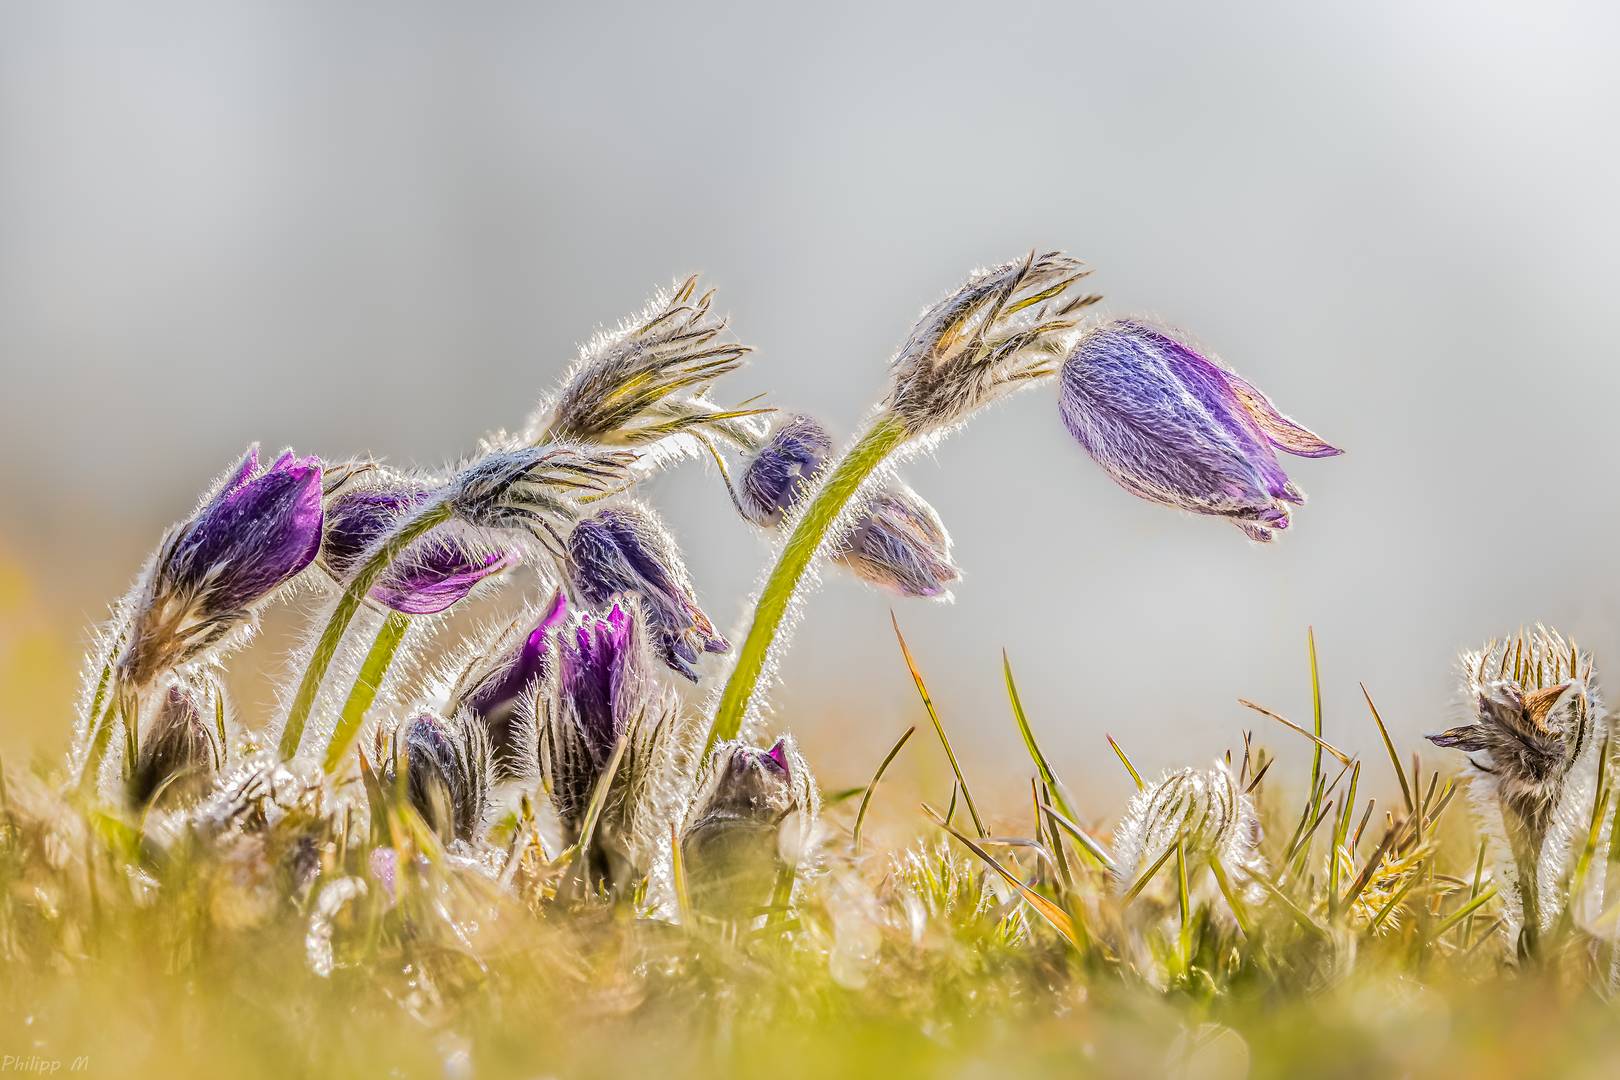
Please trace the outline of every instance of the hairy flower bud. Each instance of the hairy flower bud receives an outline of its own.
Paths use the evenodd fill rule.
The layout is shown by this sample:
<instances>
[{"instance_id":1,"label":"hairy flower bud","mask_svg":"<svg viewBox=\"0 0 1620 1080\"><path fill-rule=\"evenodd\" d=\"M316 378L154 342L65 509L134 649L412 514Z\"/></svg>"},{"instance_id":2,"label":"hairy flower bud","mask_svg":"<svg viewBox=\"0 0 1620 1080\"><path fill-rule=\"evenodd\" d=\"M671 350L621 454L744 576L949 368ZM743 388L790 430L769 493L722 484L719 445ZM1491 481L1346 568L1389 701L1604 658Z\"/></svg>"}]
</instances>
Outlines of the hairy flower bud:
<instances>
[{"instance_id":1,"label":"hairy flower bud","mask_svg":"<svg viewBox=\"0 0 1620 1080\"><path fill-rule=\"evenodd\" d=\"M536 766L536 696L554 666L553 634L565 622L568 610L565 594L559 589L537 622L531 614L514 624L511 632L505 633L492 661L475 662L463 673L451 695L450 713L465 713L485 726L489 738L494 771L497 779L529 780Z\"/></svg>"},{"instance_id":2,"label":"hairy flower bud","mask_svg":"<svg viewBox=\"0 0 1620 1080\"><path fill-rule=\"evenodd\" d=\"M490 778L489 746L483 725L458 719L449 723L432 714L422 714L405 725L393 758L384 769L385 781L398 784L399 769L404 768L406 794L412 806L443 840L470 843L479 837L487 809ZM403 767L397 758L402 753L404 758Z\"/></svg>"},{"instance_id":3,"label":"hairy flower bud","mask_svg":"<svg viewBox=\"0 0 1620 1080\"><path fill-rule=\"evenodd\" d=\"M698 677L695 665L702 652L724 653L729 647L696 602L691 581L673 538L649 509L631 502L604 509L577 523L567 542L567 569L573 585L584 602L601 608L618 596L632 595L638 598L651 638L665 664L695 683Z\"/></svg>"},{"instance_id":4,"label":"hairy flower bud","mask_svg":"<svg viewBox=\"0 0 1620 1080\"><path fill-rule=\"evenodd\" d=\"M510 566L517 556L509 551L476 550L441 527L410 546L396 558L368 594L371 599L404 614L421 615L439 613L467 596L482 580ZM403 482L396 485L353 488L340 492L327 504L321 564L335 580L343 584L379 540L393 531L402 517L431 498L430 488Z\"/></svg>"},{"instance_id":5,"label":"hairy flower bud","mask_svg":"<svg viewBox=\"0 0 1620 1080\"><path fill-rule=\"evenodd\" d=\"M1474 809L1493 852L1498 877L1505 885L1515 922L1527 922L1533 912L1541 930L1549 927L1564 905L1565 877L1586 824L1595 793L1598 761L1607 733L1603 702L1597 690L1592 658L1553 630L1540 628L1463 655L1464 695L1470 721L1427 738L1436 745L1461 750L1469 755L1467 772Z\"/></svg>"},{"instance_id":6,"label":"hairy flower bud","mask_svg":"<svg viewBox=\"0 0 1620 1080\"><path fill-rule=\"evenodd\" d=\"M893 483L877 488L860 503L847 525L831 546L832 557L868 583L907 597L940 597L961 574L952 560L950 540L936 512L919 496L905 485ZM764 528L776 528L792 508L807 495L831 452L831 440L817 420L799 415L784 422L749 459L734 492L737 507L746 519Z\"/></svg>"},{"instance_id":7,"label":"hairy flower bud","mask_svg":"<svg viewBox=\"0 0 1620 1080\"><path fill-rule=\"evenodd\" d=\"M960 571L951 558L951 541L934 509L907 487L893 486L876 491L865 503L849 530L837 540L833 557L867 582L907 597L932 598L944 596L952 583L960 579Z\"/></svg>"},{"instance_id":8,"label":"hairy flower bud","mask_svg":"<svg viewBox=\"0 0 1620 1080\"><path fill-rule=\"evenodd\" d=\"M697 910L717 916L738 917L750 914L768 901L781 862L778 834L785 818L796 809L808 811L815 801L809 769L790 738L782 738L766 751L737 741L720 744L711 756L707 780L692 808L680 842L691 901Z\"/></svg>"},{"instance_id":9,"label":"hairy flower bud","mask_svg":"<svg viewBox=\"0 0 1620 1080\"><path fill-rule=\"evenodd\" d=\"M561 393L532 421L530 435L534 442L565 440L598 445L642 445L699 428L721 427L751 411L720 410L702 396L715 380L741 366L749 348L719 339L726 329L726 320L711 313L712 290L694 298L697 280L694 275L670 293L659 293L640 314L629 319L618 330L598 336L585 346Z\"/></svg>"},{"instance_id":10,"label":"hairy flower bud","mask_svg":"<svg viewBox=\"0 0 1620 1080\"><path fill-rule=\"evenodd\" d=\"M128 781L128 792L131 802L138 807L195 794L204 789L219 768L221 751L210 718L205 718L195 690L177 685L170 687L140 746L139 754Z\"/></svg>"},{"instance_id":11,"label":"hairy flower bud","mask_svg":"<svg viewBox=\"0 0 1620 1080\"><path fill-rule=\"evenodd\" d=\"M443 493L456 517L476 527L525 531L544 542L550 537L549 526L554 522L567 522L575 516L578 495L604 493L622 482L625 469L635 458L624 452L590 451L554 446L493 450L464 467L451 481Z\"/></svg>"},{"instance_id":12,"label":"hairy flower bud","mask_svg":"<svg viewBox=\"0 0 1620 1080\"><path fill-rule=\"evenodd\" d=\"M770 528L779 525L786 513L807 494L832 452L832 442L824 428L813 417L793 416L777 427L767 442L750 457L736 488L738 509L747 520L762 527Z\"/></svg>"},{"instance_id":13,"label":"hairy flower bud","mask_svg":"<svg viewBox=\"0 0 1620 1080\"><path fill-rule=\"evenodd\" d=\"M320 544L322 527L322 466L317 458L298 459L288 450L260 473L257 448L252 446L236 468L189 520L169 530L143 581L118 666L119 679L126 687L141 688L165 671L201 656L251 619L256 608L313 562Z\"/></svg>"},{"instance_id":14,"label":"hairy flower bud","mask_svg":"<svg viewBox=\"0 0 1620 1080\"><path fill-rule=\"evenodd\" d=\"M1083 337L1062 365L1061 414L1071 433L1120 486L1144 499L1182 510L1228 518L1252 539L1265 542L1290 524L1287 505L1306 501L1278 463L1275 450L1313 459L1342 453L1282 414L1251 384L1165 331L1135 321L1120 320L1095 328Z\"/></svg>"},{"instance_id":15,"label":"hairy flower bud","mask_svg":"<svg viewBox=\"0 0 1620 1080\"><path fill-rule=\"evenodd\" d=\"M1240 791L1225 762L1218 760L1213 768L1204 771L1188 768L1169 773L1138 791L1114 835L1114 869L1119 889L1127 890L1167 852L1180 843L1189 860L1206 859L1218 860L1226 871L1244 879L1260 867L1260 824L1250 797Z\"/></svg>"}]
</instances>

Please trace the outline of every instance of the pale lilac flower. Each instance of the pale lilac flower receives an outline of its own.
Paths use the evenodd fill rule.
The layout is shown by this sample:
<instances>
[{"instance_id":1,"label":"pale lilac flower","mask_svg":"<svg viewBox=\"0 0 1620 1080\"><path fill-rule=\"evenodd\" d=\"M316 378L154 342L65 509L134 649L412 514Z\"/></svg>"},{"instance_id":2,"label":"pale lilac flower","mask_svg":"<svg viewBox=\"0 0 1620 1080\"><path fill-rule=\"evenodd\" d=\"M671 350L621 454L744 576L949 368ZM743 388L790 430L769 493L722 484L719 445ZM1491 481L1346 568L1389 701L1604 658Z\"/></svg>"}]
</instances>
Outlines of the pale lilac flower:
<instances>
[{"instance_id":1,"label":"pale lilac flower","mask_svg":"<svg viewBox=\"0 0 1620 1080\"><path fill-rule=\"evenodd\" d=\"M1275 450L1313 459L1342 453L1278 411L1264 395L1243 379L1165 331L1136 321L1119 319L1086 333L1062 365L1061 412L1070 432L1117 483L1135 495L1170 507L1228 518L1254 540L1267 541L1290 524L1288 505L1306 501L1278 463Z\"/></svg>"},{"instance_id":2,"label":"pale lilac flower","mask_svg":"<svg viewBox=\"0 0 1620 1080\"><path fill-rule=\"evenodd\" d=\"M289 450L260 472L257 447L252 447L221 486L188 521L169 530L143 583L117 670L125 688L142 688L164 671L200 656L250 619L255 609L315 560L322 533L322 465L316 457L298 459Z\"/></svg>"},{"instance_id":3,"label":"pale lilac flower","mask_svg":"<svg viewBox=\"0 0 1620 1080\"><path fill-rule=\"evenodd\" d=\"M628 503L601 510L576 524L567 542L567 569L574 588L583 602L600 608L619 596L637 596L652 642L667 666L695 682L698 677L695 665L702 652L723 653L730 647L697 603L688 574L674 540L648 508Z\"/></svg>"},{"instance_id":4,"label":"pale lilac flower","mask_svg":"<svg viewBox=\"0 0 1620 1080\"><path fill-rule=\"evenodd\" d=\"M907 487L891 486L877 491L866 501L851 527L836 542L833 557L867 582L907 597L930 598L942 597L962 574L951 558L951 541L934 509Z\"/></svg>"},{"instance_id":5,"label":"pale lilac flower","mask_svg":"<svg viewBox=\"0 0 1620 1080\"><path fill-rule=\"evenodd\" d=\"M440 613L467 596L482 580L509 567L517 560L513 551L476 551L443 528L423 537L397 556L368 595L372 600L406 614L419 615ZM425 486L402 484L398 486L357 488L339 493L327 504L321 563L340 584L356 570L375 543L394 529L402 517L432 498L432 491Z\"/></svg>"}]
</instances>

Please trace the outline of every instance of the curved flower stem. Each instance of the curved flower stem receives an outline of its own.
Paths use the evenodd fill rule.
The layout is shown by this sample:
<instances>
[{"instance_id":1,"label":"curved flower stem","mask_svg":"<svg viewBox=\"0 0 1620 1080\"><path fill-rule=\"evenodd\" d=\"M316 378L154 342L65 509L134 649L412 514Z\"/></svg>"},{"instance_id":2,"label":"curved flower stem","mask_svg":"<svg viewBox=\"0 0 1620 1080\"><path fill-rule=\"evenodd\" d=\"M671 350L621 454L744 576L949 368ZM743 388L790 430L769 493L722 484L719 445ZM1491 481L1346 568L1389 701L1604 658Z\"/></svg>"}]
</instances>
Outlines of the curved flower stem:
<instances>
[{"instance_id":1,"label":"curved flower stem","mask_svg":"<svg viewBox=\"0 0 1620 1080\"><path fill-rule=\"evenodd\" d=\"M95 787L100 770L101 763L110 742L116 713L121 697L115 686L111 694L103 695L104 687L99 689L95 700L97 708L91 711L92 725L77 785L79 792L87 792ZM100 710L100 702L106 701L105 710Z\"/></svg>"},{"instance_id":2,"label":"curved flower stem","mask_svg":"<svg viewBox=\"0 0 1620 1080\"><path fill-rule=\"evenodd\" d=\"M279 745L282 760L289 760L297 753L303 732L319 691L322 681L334 658L347 628L367 593L382 574L405 548L435 527L449 520L453 511L448 503L431 506L406 523L377 550L357 572L341 597L319 639L295 695Z\"/></svg>"},{"instance_id":3,"label":"curved flower stem","mask_svg":"<svg viewBox=\"0 0 1620 1080\"><path fill-rule=\"evenodd\" d=\"M409 616L390 610L382 624L343 706L340 717L328 744L323 762L323 770L328 774L334 773L347 755L359 733L367 712L377 697L382 681L396 654L409 626Z\"/></svg>"},{"instance_id":4,"label":"curved flower stem","mask_svg":"<svg viewBox=\"0 0 1620 1080\"><path fill-rule=\"evenodd\" d=\"M905 421L891 414L881 414L836 466L800 516L755 606L753 618L721 697L709 733L702 761L719 741L735 737L753 701L773 643L803 577L836 521L868 477L912 434Z\"/></svg>"}]
</instances>

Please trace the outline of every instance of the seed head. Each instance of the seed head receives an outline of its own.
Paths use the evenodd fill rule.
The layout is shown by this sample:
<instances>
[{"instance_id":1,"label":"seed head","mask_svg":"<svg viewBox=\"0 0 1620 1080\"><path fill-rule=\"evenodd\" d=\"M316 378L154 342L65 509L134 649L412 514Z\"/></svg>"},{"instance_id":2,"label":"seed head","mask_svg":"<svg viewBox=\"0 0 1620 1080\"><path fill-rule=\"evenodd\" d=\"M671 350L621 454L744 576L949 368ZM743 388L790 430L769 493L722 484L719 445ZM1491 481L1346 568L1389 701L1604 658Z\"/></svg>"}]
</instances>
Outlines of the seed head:
<instances>
[{"instance_id":1,"label":"seed head","mask_svg":"<svg viewBox=\"0 0 1620 1080\"><path fill-rule=\"evenodd\" d=\"M439 613L467 596L480 582L514 564L518 555L510 550L481 550L446 528L440 528L413 544L393 561L369 594L371 599L399 612L415 615ZM386 483L344 489L327 503L320 561L324 569L341 585L363 562L365 557L381 539L393 531L404 516L433 498L431 487L394 477Z\"/></svg>"},{"instance_id":2,"label":"seed head","mask_svg":"<svg viewBox=\"0 0 1620 1080\"><path fill-rule=\"evenodd\" d=\"M1062 416L1071 433L1120 486L1144 499L1187 511L1228 518L1252 539L1264 542L1289 525L1288 504L1304 504L1305 498L1277 462L1276 449L1304 457L1328 457L1342 452L1280 413L1258 389L1168 332L1136 321L1118 320L1087 332L1063 363L1060 400Z\"/></svg>"},{"instance_id":3,"label":"seed head","mask_svg":"<svg viewBox=\"0 0 1620 1080\"><path fill-rule=\"evenodd\" d=\"M902 418L913 435L928 434L954 425L978 408L1052 373L1065 334L1077 325L1074 315L1098 296L1064 297L1069 288L1088 274L1077 261L1054 251L1037 256L1033 251L1025 258L978 273L959 289L924 312L892 362L890 387L884 409Z\"/></svg>"},{"instance_id":4,"label":"seed head","mask_svg":"<svg viewBox=\"0 0 1620 1080\"><path fill-rule=\"evenodd\" d=\"M694 275L669 292L658 294L640 314L629 319L619 329L599 336L586 345L559 395L535 417L530 432L533 442L569 441L608 446L637 446L705 428L723 428L755 410L723 410L706 400L705 394L716 379L740 367L749 348L723 339L727 320L711 313L712 290L694 298L698 279Z\"/></svg>"},{"instance_id":5,"label":"seed head","mask_svg":"<svg viewBox=\"0 0 1620 1080\"><path fill-rule=\"evenodd\" d=\"M668 666L694 682L699 678L695 665L702 653L724 653L729 647L697 603L691 581L675 541L650 509L635 503L624 503L601 510L576 524L567 542L567 573L581 600L595 607L605 607L617 596L632 595L638 597L652 643Z\"/></svg>"},{"instance_id":6,"label":"seed head","mask_svg":"<svg viewBox=\"0 0 1620 1080\"><path fill-rule=\"evenodd\" d=\"M499 780L527 780L533 777L537 764L536 698L552 669L555 650L553 635L566 619L568 607L565 595L560 589L538 619L531 613L517 620L501 638L490 659L479 658L463 672L451 694L450 713L464 713L485 726L489 738L494 776Z\"/></svg>"},{"instance_id":7,"label":"seed head","mask_svg":"<svg viewBox=\"0 0 1620 1080\"><path fill-rule=\"evenodd\" d=\"M143 807L155 802L182 799L206 789L219 767L220 751L210 718L205 718L199 704L202 695L197 689L177 684L170 687L140 746L138 757L128 782L128 793L133 806Z\"/></svg>"},{"instance_id":8,"label":"seed head","mask_svg":"<svg viewBox=\"0 0 1620 1080\"><path fill-rule=\"evenodd\" d=\"M475 527L527 532L544 543L551 538L554 526L574 519L580 499L600 496L621 484L634 455L554 446L493 450L459 471L442 492L457 518Z\"/></svg>"},{"instance_id":9,"label":"seed head","mask_svg":"<svg viewBox=\"0 0 1620 1080\"><path fill-rule=\"evenodd\" d=\"M255 445L189 520L170 529L140 584L129 631L116 668L123 686L142 689L164 671L199 658L252 619L257 607L314 561L322 537L322 466L317 458L298 459L288 450L261 473Z\"/></svg>"}]
</instances>

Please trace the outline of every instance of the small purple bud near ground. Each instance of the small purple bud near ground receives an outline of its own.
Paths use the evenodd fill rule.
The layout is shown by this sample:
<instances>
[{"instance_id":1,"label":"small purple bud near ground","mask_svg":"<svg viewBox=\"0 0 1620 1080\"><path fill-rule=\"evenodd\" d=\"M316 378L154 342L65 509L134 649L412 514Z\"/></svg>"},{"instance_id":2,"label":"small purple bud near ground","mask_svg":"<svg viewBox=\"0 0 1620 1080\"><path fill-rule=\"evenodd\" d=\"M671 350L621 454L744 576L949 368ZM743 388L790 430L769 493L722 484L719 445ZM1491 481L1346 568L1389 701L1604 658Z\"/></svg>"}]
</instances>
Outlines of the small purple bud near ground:
<instances>
[{"instance_id":1,"label":"small purple bud near ground","mask_svg":"<svg viewBox=\"0 0 1620 1080\"><path fill-rule=\"evenodd\" d=\"M189 520L171 529L157 553L144 583L116 671L125 688L143 688L164 671L201 656L251 617L254 610L313 561L320 546L322 527L322 465L316 457L298 459L289 450L260 472L257 447L251 447L235 470Z\"/></svg>"},{"instance_id":2,"label":"small purple bud near ground","mask_svg":"<svg viewBox=\"0 0 1620 1080\"><path fill-rule=\"evenodd\" d=\"M769 901L775 877L783 864L779 851L779 831L790 812L805 809L811 804L809 768L788 737L763 750L738 741L719 744L711 758L709 776L692 808L681 841L691 901L696 910L716 917L739 918L752 914Z\"/></svg>"},{"instance_id":3,"label":"small purple bud near ground","mask_svg":"<svg viewBox=\"0 0 1620 1080\"><path fill-rule=\"evenodd\" d=\"M1342 452L1280 413L1263 394L1243 379L1165 331L1134 320L1116 320L1086 332L1062 365L1060 400L1062 416L1070 432L1120 486L1144 499L1187 511L1228 518L1253 540L1267 541L1290 524L1288 504L1302 505L1306 498L1283 471L1274 451L1312 458L1333 456Z\"/></svg>"},{"instance_id":4,"label":"small purple bud near ground","mask_svg":"<svg viewBox=\"0 0 1620 1080\"><path fill-rule=\"evenodd\" d=\"M567 541L567 569L572 583L582 601L597 607L607 606L616 596L633 595L639 599L651 641L668 667L695 682L699 679L695 665L702 653L723 653L730 647L697 603L691 581L675 541L649 509L628 502L602 510L578 522Z\"/></svg>"},{"instance_id":5,"label":"small purple bud near ground","mask_svg":"<svg viewBox=\"0 0 1620 1080\"><path fill-rule=\"evenodd\" d=\"M442 528L416 542L398 556L367 595L373 600L403 614L419 615L440 613L467 596L482 580L509 567L517 558L511 551L475 551ZM426 486L354 488L340 492L327 504L321 564L339 584L345 582L377 541L391 532L402 516L428 500L432 493Z\"/></svg>"}]
</instances>

